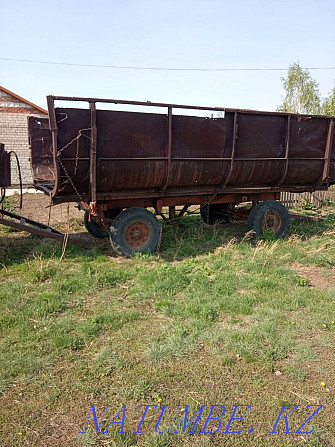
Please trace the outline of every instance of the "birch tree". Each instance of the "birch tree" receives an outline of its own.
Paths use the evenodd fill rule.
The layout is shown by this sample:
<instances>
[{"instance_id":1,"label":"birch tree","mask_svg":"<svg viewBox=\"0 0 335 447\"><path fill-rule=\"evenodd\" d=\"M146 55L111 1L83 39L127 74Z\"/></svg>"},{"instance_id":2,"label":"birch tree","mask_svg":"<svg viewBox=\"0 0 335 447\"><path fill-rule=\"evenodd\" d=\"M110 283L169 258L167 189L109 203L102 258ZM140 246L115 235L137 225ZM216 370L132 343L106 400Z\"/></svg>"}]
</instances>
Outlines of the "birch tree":
<instances>
[{"instance_id":1,"label":"birch tree","mask_svg":"<svg viewBox=\"0 0 335 447\"><path fill-rule=\"evenodd\" d=\"M284 100L282 105L278 107L278 111L288 112L302 114L319 114L321 111L321 102L318 83L312 78L308 70L302 69L298 63L293 63L288 70L288 74L286 78L281 78L285 92L286 92Z\"/></svg>"},{"instance_id":2,"label":"birch tree","mask_svg":"<svg viewBox=\"0 0 335 447\"><path fill-rule=\"evenodd\" d=\"M335 116L335 84L334 86L328 97L327 97L323 100L322 107L322 114L326 115L330 115Z\"/></svg>"}]
</instances>

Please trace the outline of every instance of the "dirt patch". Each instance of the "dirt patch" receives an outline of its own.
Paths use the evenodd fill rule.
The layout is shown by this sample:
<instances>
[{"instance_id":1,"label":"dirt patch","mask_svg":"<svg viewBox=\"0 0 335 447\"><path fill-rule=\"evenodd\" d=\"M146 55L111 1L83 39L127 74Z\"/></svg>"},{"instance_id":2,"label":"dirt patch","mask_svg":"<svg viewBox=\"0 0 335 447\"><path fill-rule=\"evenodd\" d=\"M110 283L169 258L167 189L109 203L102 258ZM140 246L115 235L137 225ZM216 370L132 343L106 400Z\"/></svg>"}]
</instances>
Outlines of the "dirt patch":
<instances>
[{"instance_id":1,"label":"dirt patch","mask_svg":"<svg viewBox=\"0 0 335 447\"><path fill-rule=\"evenodd\" d=\"M111 247L109 239L105 238L98 239L91 236L87 231L84 225L84 212L79 210L76 203L63 203L50 207L50 201L49 197L42 193L23 193L22 209L19 208L20 198L18 194L12 195L16 202L10 204L10 210L16 214L35 221L48 225L57 230L65 233L69 232L71 237L71 241L77 243L85 248L96 246L100 248L108 255L114 257L115 254ZM7 243L11 246L22 243L27 237L24 232L15 231L6 233Z\"/></svg>"},{"instance_id":2,"label":"dirt patch","mask_svg":"<svg viewBox=\"0 0 335 447\"><path fill-rule=\"evenodd\" d=\"M296 273L307 281L311 287L314 287L324 289L328 288L335 287L335 268L328 269L324 269L319 267L313 266L306 266L299 264L295 264L291 267Z\"/></svg>"},{"instance_id":3,"label":"dirt patch","mask_svg":"<svg viewBox=\"0 0 335 447\"><path fill-rule=\"evenodd\" d=\"M44 194L39 192L25 192L22 197L22 207L20 210L20 196L18 193L14 194L8 194L8 201L5 207L5 209L25 218L47 225L62 232L66 232L68 228L70 233L82 232L86 232L84 225L84 212L77 209L77 203L66 203L50 206L50 198Z\"/></svg>"},{"instance_id":4,"label":"dirt patch","mask_svg":"<svg viewBox=\"0 0 335 447\"><path fill-rule=\"evenodd\" d=\"M66 223L68 218L68 204L66 203L61 204L50 207L50 201L49 197L41 193L31 194L27 193L23 195L23 205L22 210L17 210L18 214L22 215L28 218L47 224L50 218L50 225L61 224ZM69 203L69 219L76 218L83 220L84 213L76 208L77 204L75 203Z\"/></svg>"}]
</instances>

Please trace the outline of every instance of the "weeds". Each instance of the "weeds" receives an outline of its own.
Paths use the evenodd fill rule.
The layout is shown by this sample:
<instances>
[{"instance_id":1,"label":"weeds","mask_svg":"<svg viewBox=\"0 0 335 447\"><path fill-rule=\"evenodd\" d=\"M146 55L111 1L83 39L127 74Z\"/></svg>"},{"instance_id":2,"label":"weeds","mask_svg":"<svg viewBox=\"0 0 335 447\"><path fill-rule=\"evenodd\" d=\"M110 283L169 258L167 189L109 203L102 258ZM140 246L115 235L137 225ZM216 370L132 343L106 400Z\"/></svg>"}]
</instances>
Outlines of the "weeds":
<instances>
[{"instance_id":1,"label":"weeds","mask_svg":"<svg viewBox=\"0 0 335 447\"><path fill-rule=\"evenodd\" d=\"M326 390L333 380L335 317L334 289L330 280L335 262L335 245L334 218L330 217L321 222L294 222L289 237L279 241L267 236L257 242L245 236L246 226L234 223L208 228L194 215L175 225L164 228L160 255L137 256L132 259L111 259L98 249L86 250L71 246L64 261L60 262L60 250L57 244L36 240L8 241L2 233L6 253L2 253L3 268L0 273L0 344L3 445L18 445L17 432L27 445L45 445L55 443L71 446L105 445L176 446L190 445L189 437L169 434L158 435L148 428L140 437L132 433L141 416L135 412L138 404L175 405L225 404L227 408L239 403L252 403L256 437L239 437L239 445L282 446L283 438L267 436L278 414L278 402L295 403L320 402L327 406L327 413L314 424L323 427L323 433L306 441L306 446L326 445L333 436L334 398ZM78 437L91 403L116 405L126 404L133 413L125 434L118 433L118 426L107 435L90 431ZM296 265L324 272L325 287L319 287L295 269ZM222 445L222 435L192 436L192 446ZM236 445L236 438L227 436L223 440L228 447ZM320 381L328 384L320 388Z\"/></svg>"}]
</instances>

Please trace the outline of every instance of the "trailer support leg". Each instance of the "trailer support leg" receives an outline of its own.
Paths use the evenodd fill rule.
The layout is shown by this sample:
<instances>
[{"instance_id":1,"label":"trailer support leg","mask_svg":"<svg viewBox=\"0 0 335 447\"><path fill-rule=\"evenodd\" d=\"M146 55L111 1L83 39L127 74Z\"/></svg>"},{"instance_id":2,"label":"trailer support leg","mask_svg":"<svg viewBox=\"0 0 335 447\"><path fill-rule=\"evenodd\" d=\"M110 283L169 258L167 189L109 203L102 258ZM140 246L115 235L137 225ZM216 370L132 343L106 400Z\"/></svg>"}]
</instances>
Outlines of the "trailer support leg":
<instances>
[{"instance_id":1,"label":"trailer support leg","mask_svg":"<svg viewBox=\"0 0 335 447\"><path fill-rule=\"evenodd\" d=\"M175 219L176 214L175 211L175 206L169 206L169 220L171 220Z\"/></svg>"}]
</instances>

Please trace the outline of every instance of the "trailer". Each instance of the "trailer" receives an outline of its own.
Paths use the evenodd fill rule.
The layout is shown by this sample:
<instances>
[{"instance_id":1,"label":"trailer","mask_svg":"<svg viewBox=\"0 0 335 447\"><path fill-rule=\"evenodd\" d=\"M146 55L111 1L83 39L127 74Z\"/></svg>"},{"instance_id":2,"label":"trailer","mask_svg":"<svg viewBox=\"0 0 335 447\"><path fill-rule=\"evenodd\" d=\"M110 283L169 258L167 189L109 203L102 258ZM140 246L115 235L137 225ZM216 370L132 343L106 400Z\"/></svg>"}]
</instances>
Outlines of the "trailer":
<instances>
[{"instance_id":1,"label":"trailer","mask_svg":"<svg viewBox=\"0 0 335 447\"><path fill-rule=\"evenodd\" d=\"M227 220L236 213L235 206L243 202L252 202L252 208L248 216L248 227L257 238L265 231L272 231L279 237L283 237L289 229L289 213L279 201L281 192L309 192L326 189L335 182L334 117L289 114L283 113L109 99L47 96L49 118L28 117L32 170L35 187L51 197L53 203L76 202L85 210L84 222L88 232L97 237L109 236L116 253L127 257L136 252L152 252L158 249L162 227L156 215L164 216L163 207L169 207L169 222L180 218L191 205L199 205L202 218L208 224ZM56 107L55 103L63 103L63 107ZM210 116L197 116L205 112ZM81 107L72 107L80 102ZM148 208L156 210L154 215ZM177 207L183 208L177 213Z\"/></svg>"}]
</instances>

